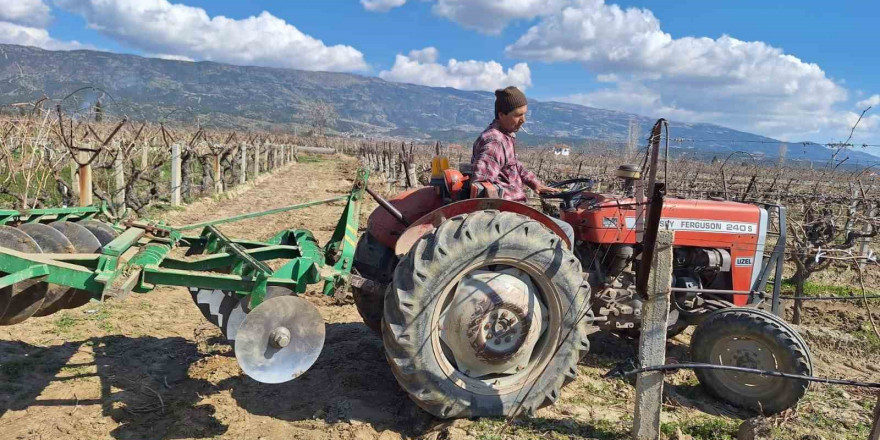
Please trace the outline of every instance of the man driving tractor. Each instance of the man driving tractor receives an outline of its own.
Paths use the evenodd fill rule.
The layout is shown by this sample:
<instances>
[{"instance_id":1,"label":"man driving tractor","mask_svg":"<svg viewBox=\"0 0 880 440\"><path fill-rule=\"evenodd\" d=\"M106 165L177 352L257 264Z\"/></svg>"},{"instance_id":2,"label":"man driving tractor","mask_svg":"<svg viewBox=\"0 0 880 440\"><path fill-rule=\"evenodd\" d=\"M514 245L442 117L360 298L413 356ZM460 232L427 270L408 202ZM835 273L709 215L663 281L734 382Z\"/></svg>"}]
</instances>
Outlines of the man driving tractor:
<instances>
[{"instance_id":1,"label":"man driving tractor","mask_svg":"<svg viewBox=\"0 0 880 440\"><path fill-rule=\"evenodd\" d=\"M492 184L487 187L490 197L499 197L507 200L525 203L527 199L523 183L540 194L554 194L560 191L545 185L533 172L528 170L518 161L515 149L516 133L526 121L527 100L523 92L513 86L495 91L495 119L479 136L474 143L471 162L473 166L473 181ZM553 218L566 234L573 244L573 228L566 222Z\"/></svg>"}]
</instances>

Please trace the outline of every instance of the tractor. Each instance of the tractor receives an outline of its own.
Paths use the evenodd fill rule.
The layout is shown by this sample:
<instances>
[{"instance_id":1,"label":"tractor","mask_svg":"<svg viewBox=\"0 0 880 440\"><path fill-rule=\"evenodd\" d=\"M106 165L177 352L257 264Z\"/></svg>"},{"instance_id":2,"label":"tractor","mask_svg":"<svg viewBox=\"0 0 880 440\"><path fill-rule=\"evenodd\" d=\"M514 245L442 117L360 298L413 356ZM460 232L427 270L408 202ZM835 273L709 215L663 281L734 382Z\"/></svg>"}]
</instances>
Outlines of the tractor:
<instances>
[{"instance_id":1,"label":"tractor","mask_svg":"<svg viewBox=\"0 0 880 440\"><path fill-rule=\"evenodd\" d=\"M324 345L324 321L315 305L299 297L312 284L323 283L323 294L345 299L350 291L365 324L381 336L390 368L401 386L420 407L439 418L519 415L553 403L576 375L578 363L588 354L590 334L604 330L620 336L622 342L639 336L643 298L636 287L640 274L637 263L644 253L642 236L646 201L640 167L623 166L615 172L620 183L605 191L594 190L593 180L580 178L555 183L562 191L545 199L574 230L573 240L542 210L496 197L485 182L472 181L466 168L450 169L445 159L435 158L430 185L385 199L368 187L369 170L359 170L349 195L176 227L143 219L115 219L99 206L0 211L0 325L14 325L34 316L45 316L94 301L150 292L163 285L187 287L203 316L222 330L245 374L263 383L282 383L299 377L315 363ZM786 212L782 206L748 204L722 200L667 199L659 223L675 231L669 336L696 324L690 346L692 361L810 375L813 366L807 345L797 333L774 314L760 309L769 280L774 277L771 312L778 313ZM696 370L700 383L713 394L733 404L772 414L793 406L804 394L809 382L718 370ZM231 239L216 227L222 224L326 203L344 205L331 239L321 247L308 229L284 229L265 241ZM379 203L359 240L359 209L367 193ZM771 217L779 226L774 245L769 245ZM646 169L657 170L654 158Z\"/></svg>"},{"instance_id":2,"label":"tractor","mask_svg":"<svg viewBox=\"0 0 880 440\"><path fill-rule=\"evenodd\" d=\"M617 182L605 191L594 191L594 180L582 177L551 184L562 191L542 198L574 231L573 243L544 210L499 198L486 198L488 183L472 181L467 164L458 169L444 168L445 158L435 157L430 185L401 193L388 200L375 196L380 205L372 212L354 255L353 297L363 321L382 338L390 367L401 386L420 407L439 418L527 415L559 398L561 388L575 379L578 363L588 354L590 334L603 330L618 335L621 342L639 337L643 298L637 293L638 263L643 250L640 234L646 206L640 167L625 164L615 171ZM809 348L796 331L775 315L758 307L771 298L773 312L778 313L782 258L785 242L785 207L720 200L692 200L669 198L663 204L660 227L674 230L672 286L667 334L670 338L695 324L690 345L691 361L810 375L813 368ZM770 414L790 408L804 395L809 382L727 371L708 369L695 371L700 383L713 395L734 405ZM772 297L764 292L775 273ZM771 216L778 223L777 234L771 231Z\"/></svg>"}]
</instances>

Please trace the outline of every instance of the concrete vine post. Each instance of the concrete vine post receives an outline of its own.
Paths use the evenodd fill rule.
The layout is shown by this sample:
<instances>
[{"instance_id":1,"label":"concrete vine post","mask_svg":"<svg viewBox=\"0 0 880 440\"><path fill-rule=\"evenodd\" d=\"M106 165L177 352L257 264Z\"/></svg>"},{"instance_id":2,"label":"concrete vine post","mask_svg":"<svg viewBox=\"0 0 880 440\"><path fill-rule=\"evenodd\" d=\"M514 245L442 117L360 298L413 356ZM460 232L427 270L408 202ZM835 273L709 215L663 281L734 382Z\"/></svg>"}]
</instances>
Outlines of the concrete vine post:
<instances>
[{"instance_id":1,"label":"concrete vine post","mask_svg":"<svg viewBox=\"0 0 880 440\"><path fill-rule=\"evenodd\" d=\"M71 183L70 187L72 196L78 200L79 198L79 185L74 183L78 181L78 172L79 166L75 161L71 161L69 169L70 171L70 179Z\"/></svg>"},{"instance_id":2,"label":"concrete vine post","mask_svg":"<svg viewBox=\"0 0 880 440\"><path fill-rule=\"evenodd\" d=\"M665 364L667 324L670 301L669 300L672 271L672 244L675 232L662 230L657 233L655 253L648 278L648 298L642 304L642 323L639 344L639 366L644 367ZM634 439L639 440L660 439L660 420L664 375L660 371L639 373L636 383L636 405L634 419Z\"/></svg>"},{"instance_id":3,"label":"concrete vine post","mask_svg":"<svg viewBox=\"0 0 880 440\"><path fill-rule=\"evenodd\" d=\"M171 147L171 202L172 206L179 206L181 203L181 171L182 166L181 149L180 144L174 143Z\"/></svg>"},{"instance_id":4,"label":"concrete vine post","mask_svg":"<svg viewBox=\"0 0 880 440\"><path fill-rule=\"evenodd\" d=\"M123 153L117 142L116 144L117 150L113 165L114 187L113 202L119 215L124 214L126 209L126 195L125 172Z\"/></svg>"}]
</instances>

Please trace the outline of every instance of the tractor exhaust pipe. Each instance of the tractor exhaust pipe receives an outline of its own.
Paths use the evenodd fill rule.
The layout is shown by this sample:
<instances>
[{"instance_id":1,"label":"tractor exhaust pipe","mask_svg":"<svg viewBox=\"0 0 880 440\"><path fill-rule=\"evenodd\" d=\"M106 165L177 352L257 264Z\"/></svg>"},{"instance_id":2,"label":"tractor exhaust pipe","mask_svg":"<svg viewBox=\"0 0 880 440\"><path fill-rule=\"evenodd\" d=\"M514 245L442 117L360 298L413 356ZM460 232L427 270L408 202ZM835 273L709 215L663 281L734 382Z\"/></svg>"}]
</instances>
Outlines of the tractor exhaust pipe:
<instances>
[{"instance_id":1,"label":"tractor exhaust pipe","mask_svg":"<svg viewBox=\"0 0 880 440\"><path fill-rule=\"evenodd\" d=\"M367 193L373 197L379 205L383 208L390 214L399 222L408 228L411 224L411 222L407 221L401 212L392 205L388 201L368 187L365 187Z\"/></svg>"}]
</instances>

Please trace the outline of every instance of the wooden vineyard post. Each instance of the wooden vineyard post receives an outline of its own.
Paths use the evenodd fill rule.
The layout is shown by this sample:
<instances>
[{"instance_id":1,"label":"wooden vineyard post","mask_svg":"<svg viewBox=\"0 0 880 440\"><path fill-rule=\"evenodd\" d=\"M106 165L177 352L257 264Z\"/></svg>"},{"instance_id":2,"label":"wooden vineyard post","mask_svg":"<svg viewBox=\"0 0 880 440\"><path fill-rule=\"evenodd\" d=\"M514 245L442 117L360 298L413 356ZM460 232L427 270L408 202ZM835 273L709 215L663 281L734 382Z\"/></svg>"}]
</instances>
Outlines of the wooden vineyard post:
<instances>
[{"instance_id":1,"label":"wooden vineyard post","mask_svg":"<svg viewBox=\"0 0 880 440\"><path fill-rule=\"evenodd\" d=\"M179 206L181 203L181 153L179 144L176 143L171 146L172 151L171 156L171 202L172 206Z\"/></svg>"},{"instance_id":2,"label":"wooden vineyard post","mask_svg":"<svg viewBox=\"0 0 880 440\"><path fill-rule=\"evenodd\" d=\"M117 149L117 154L113 164L114 188L113 202L118 214L124 214L126 210L126 194L125 185L124 162L122 152Z\"/></svg>"},{"instance_id":3,"label":"wooden vineyard post","mask_svg":"<svg viewBox=\"0 0 880 440\"><path fill-rule=\"evenodd\" d=\"M266 165L267 170L274 170L276 167L274 144L266 144L266 161L267 167Z\"/></svg>"},{"instance_id":4,"label":"wooden vineyard post","mask_svg":"<svg viewBox=\"0 0 880 440\"><path fill-rule=\"evenodd\" d=\"M91 164L85 162L89 162L90 156L89 151L78 151L78 160L79 164L86 163L85 165L79 165L78 172L78 185L80 206L90 206L93 202L93 192L92 171Z\"/></svg>"},{"instance_id":5,"label":"wooden vineyard post","mask_svg":"<svg viewBox=\"0 0 880 440\"><path fill-rule=\"evenodd\" d=\"M415 164L411 156L407 162L407 172L408 178L411 183L413 188L417 187L419 183L417 179L415 168Z\"/></svg>"},{"instance_id":6,"label":"wooden vineyard post","mask_svg":"<svg viewBox=\"0 0 880 440\"><path fill-rule=\"evenodd\" d=\"M244 143L240 147L240 153L241 157L240 164L241 170L239 178L239 184L242 184L246 182L247 164L247 147Z\"/></svg>"},{"instance_id":7,"label":"wooden vineyard post","mask_svg":"<svg viewBox=\"0 0 880 440\"><path fill-rule=\"evenodd\" d=\"M259 146L254 145L253 149L254 153L253 152L254 159L253 172L252 179L255 179L259 174L259 163L260 159L259 152Z\"/></svg>"},{"instance_id":8,"label":"wooden vineyard post","mask_svg":"<svg viewBox=\"0 0 880 440\"><path fill-rule=\"evenodd\" d=\"M270 149L268 144L264 144L265 153L264 154L264 159L263 157L264 163L263 169L266 173L270 170L270 166L269 159Z\"/></svg>"},{"instance_id":9,"label":"wooden vineyard post","mask_svg":"<svg viewBox=\"0 0 880 440\"><path fill-rule=\"evenodd\" d=\"M218 194L223 192L223 183L221 163L220 156L215 154L212 159L213 161L212 166L214 178L214 191Z\"/></svg>"}]
</instances>

